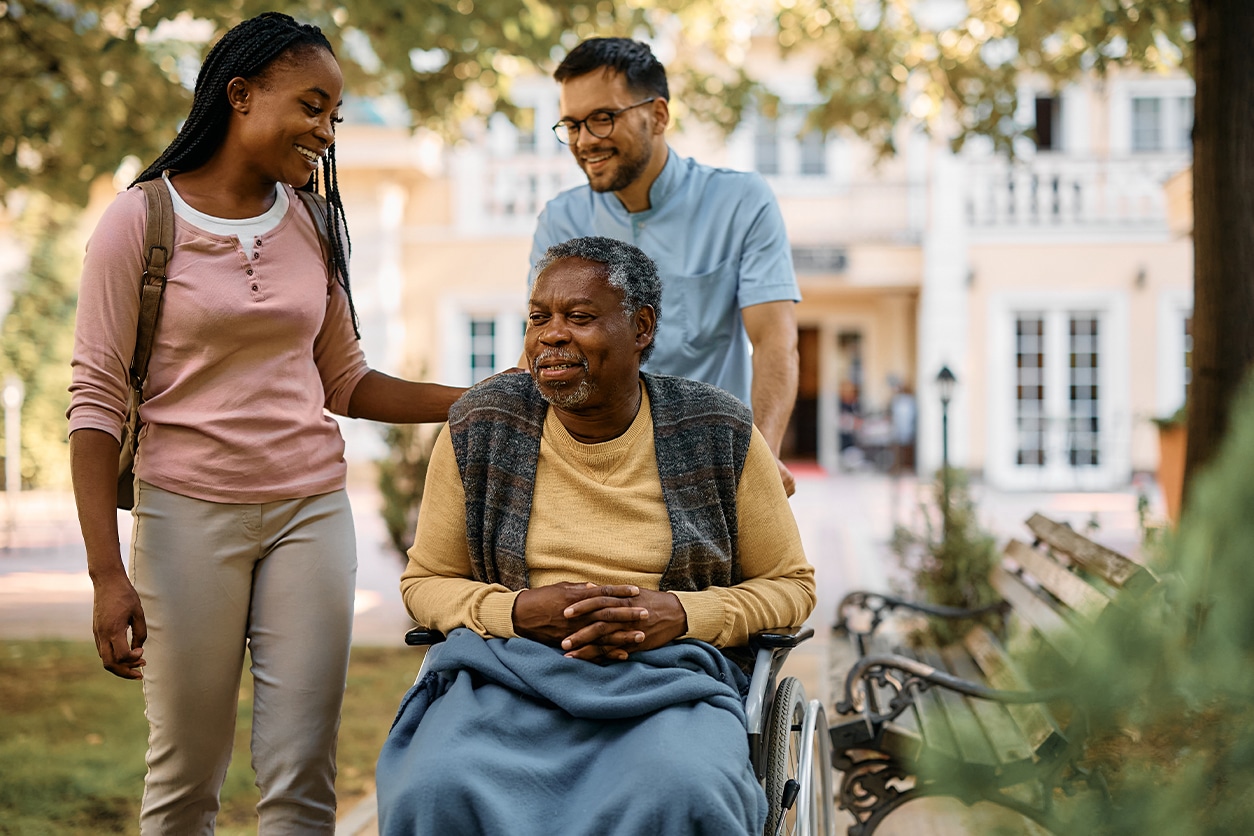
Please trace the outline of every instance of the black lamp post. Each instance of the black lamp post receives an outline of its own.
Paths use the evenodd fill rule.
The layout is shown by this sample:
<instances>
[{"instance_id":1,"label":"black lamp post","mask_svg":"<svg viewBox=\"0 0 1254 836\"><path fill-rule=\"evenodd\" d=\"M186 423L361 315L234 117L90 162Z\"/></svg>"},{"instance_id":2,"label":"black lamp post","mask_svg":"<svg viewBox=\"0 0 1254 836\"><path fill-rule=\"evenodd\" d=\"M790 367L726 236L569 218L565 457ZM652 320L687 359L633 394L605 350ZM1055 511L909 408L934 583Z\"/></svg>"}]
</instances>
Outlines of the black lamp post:
<instances>
[{"instance_id":1,"label":"black lamp post","mask_svg":"<svg viewBox=\"0 0 1254 836\"><path fill-rule=\"evenodd\" d=\"M936 383L942 408L942 535L947 541L949 534L950 498L950 475L948 449L948 409L957 383L957 379L948 366L944 364L937 375Z\"/></svg>"}]
</instances>

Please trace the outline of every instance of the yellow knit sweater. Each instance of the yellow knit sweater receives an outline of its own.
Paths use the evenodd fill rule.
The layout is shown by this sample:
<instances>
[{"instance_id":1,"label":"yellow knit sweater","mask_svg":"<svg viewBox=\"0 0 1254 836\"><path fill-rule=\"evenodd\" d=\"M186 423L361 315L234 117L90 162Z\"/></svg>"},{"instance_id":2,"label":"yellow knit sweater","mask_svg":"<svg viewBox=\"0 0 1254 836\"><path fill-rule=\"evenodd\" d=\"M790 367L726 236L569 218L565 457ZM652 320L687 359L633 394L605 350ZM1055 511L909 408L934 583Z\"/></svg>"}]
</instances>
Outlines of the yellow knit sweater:
<instances>
[{"instance_id":1,"label":"yellow knit sweater","mask_svg":"<svg viewBox=\"0 0 1254 836\"><path fill-rule=\"evenodd\" d=\"M526 560L533 588L560 582L628 583L656 590L671 555L671 533L657 468L647 391L634 421L623 435L604 443L584 444L573 439L550 408L542 434L526 548ZM722 646L740 646L757 630L801 625L816 603L813 570L803 554L799 533L768 445L755 427L739 485L737 501L739 556L744 580L734 587L675 593L686 611L689 636ZM414 543L400 589L410 615L420 624L446 632L463 625L486 637L513 638L512 608L516 593L499 584L486 584L473 580L466 540L464 494L449 433L441 433L431 459Z\"/></svg>"}]
</instances>

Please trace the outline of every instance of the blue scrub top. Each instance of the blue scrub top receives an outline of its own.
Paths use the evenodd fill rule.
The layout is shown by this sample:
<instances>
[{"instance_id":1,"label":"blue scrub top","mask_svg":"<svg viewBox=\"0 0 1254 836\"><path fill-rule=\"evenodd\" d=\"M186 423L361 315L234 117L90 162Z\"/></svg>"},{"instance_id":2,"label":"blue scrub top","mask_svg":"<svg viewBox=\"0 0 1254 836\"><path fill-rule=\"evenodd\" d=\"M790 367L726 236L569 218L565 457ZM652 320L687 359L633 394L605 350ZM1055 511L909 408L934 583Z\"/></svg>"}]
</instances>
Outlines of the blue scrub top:
<instances>
[{"instance_id":1,"label":"blue scrub top","mask_svg":"<svg viewBox=\"0 0 1254 836\"><path fill-rule=\"evenodd\" d=\"M751 346L739 311L745 307L775 301L801 301L782 215L768 185L759 174L704 166L669 149L667 163L650 189L650 209L630 214L612 192L598 193L586 185L565 191L550 201L540 215L529 261L533 268L528 287L534 282L534 266L549 246L578 237L605 236L636 245L656 262L662 284L662 301L654 352L644 370L701 380L726 390L751 407Z\"/></svg>"}]
</instances>

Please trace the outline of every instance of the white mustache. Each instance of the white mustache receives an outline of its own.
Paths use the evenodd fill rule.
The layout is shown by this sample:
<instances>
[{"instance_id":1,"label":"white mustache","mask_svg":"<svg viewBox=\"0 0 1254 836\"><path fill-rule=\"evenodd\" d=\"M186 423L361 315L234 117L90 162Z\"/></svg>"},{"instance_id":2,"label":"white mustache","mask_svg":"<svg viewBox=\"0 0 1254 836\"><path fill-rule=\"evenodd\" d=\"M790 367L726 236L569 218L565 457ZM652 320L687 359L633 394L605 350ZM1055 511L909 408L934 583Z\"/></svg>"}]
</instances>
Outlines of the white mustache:
<instances>
[{"instance_id":1,"label":"white mustache","mask_svg":"<svg viewBox=\"0 0 1254 836\"><path fill-rule=\"evenodd\" d=\"M588 371L588 364L585 357L575 352L556 348L551 348L544 351L532 360L532 373L538 375L539 368L541 363L556 360L565 363L578 364Z\"/></svg>"}]
</instances>

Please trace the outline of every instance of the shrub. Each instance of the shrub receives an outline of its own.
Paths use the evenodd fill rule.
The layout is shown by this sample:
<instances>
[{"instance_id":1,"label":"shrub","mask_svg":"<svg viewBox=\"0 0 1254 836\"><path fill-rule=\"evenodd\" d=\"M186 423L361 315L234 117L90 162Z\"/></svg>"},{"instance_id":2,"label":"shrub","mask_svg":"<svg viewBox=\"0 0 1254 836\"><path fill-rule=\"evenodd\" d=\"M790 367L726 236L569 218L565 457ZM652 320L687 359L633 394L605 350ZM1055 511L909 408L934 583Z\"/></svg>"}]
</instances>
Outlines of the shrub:
<instances>
[{"instance_id":1,"label":"shrub","mask_svg":"<svg viewBox=\"0 0 1254 836\"><path fill-rule=\"evenodd\" d=\"M1090 760L1111 787L1110 804L1091 799L1085 813L1095 834L1254 833L1254 631L1254 610L1249 606L1250 544L1254 542L1254 479L1254 387L1248 386L1233 409L1230 430L1212 464L1197 477L1194 493L1176 534L1167 540L1158 569L1163 578L1159 593L1116 617L1098 633L1077 682L1076 705L1087 712L1104 748L1090 751Z\"/></svg>"},{"instance_id":2,"label":"shrub","mask_svg":"<svg viewBox=\"0 0 1254 836\"><path fill-rule=\"evenodd\" d=\"M440 428L427 425L398 424L386 427L384 438L389 454L378 462L378 484L382 499L382 515L392 544L403 556L413 543L418 513L421 503L429 461Z\"/></svg>"},{"instance_id":3,"label":"shrub","mask_svg":"<svg viewBox=\"0 0 1254 836\"><path fill-rule=\"evenodd\" d=\"M923 531L915 531L900 525L894 529L891 547L909 573L916 592L930 603L973 610L997 602L1000 598L988 581L988 576L998 557L994 536L980 525L975 504L970 495L967 478L962 472L951 469L948 474L938 473L931 507L925 502L922 507ZM930 630L942 644L955 640L969 629L973 622L930 618ZM999 626L1000 616L993 612L977 619L995 629ZM949 512L947 525L944 505L946 477L948 481Z\"/></svg>"}]
</instances>

